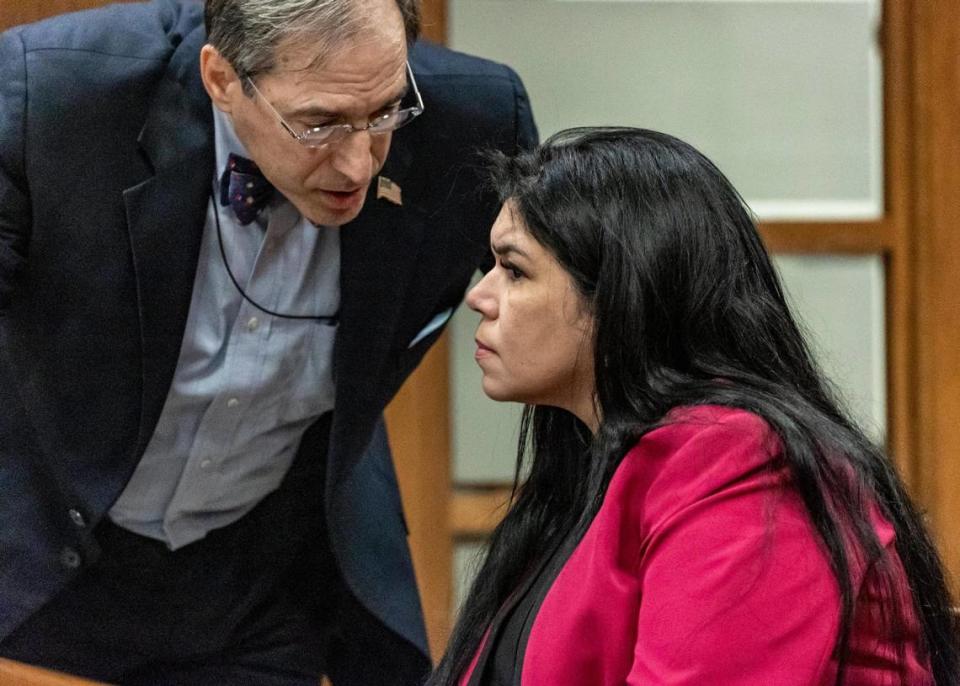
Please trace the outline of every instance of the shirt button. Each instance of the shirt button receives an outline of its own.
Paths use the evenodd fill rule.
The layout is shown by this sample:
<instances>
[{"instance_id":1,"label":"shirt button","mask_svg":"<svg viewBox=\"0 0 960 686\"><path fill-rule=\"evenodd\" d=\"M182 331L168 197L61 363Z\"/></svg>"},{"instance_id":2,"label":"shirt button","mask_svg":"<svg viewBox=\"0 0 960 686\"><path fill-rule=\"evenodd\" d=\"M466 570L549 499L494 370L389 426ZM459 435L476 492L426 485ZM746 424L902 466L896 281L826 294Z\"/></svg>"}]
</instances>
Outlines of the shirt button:
<instances>
[{"instance_id":1,"label":"shirt button","mask_svg":"<svg viewBox=\"0 0 960 686\"><path fill-rule=\"evenodd\" d=\"M252 332L256 331L259 325L259 321L257 317L252 317L246 322L246 327L248 331Z\"/></svg>"},{"instance_id":2,"label":"shirt button","mask_svg":"<svg viewBox=\"0 0 960 686\"><path fill-rule=\"evenodd\" d=\"M86 521L83 515L79 510L75 509L68 510L68 515L71 520L77 527L82 528L86 526Z\"/></svg>"},{"instance_id":3,"label":"shirt button","mask_svg":"<svg viewBox=\"0 0 960 686\"><path fill-rule=\"evenodd\" d=\"M205 459L201 461L200 466L202 470L207 471L212 467L213 463L211 459Z\"/></svg>"},{"instance_id":4,"label":"shirt button","mask_svg":"<svg viewBox=\"0 0 960 686\"><path fill-rule=\"evenodd\" d=\"M228 408L236 408L239 404L239 400L236 398L230 398L227 402L226 404Z\"/></svg>"},{"instance_id":5,"label":"shirt button","mask_svg":"<svg viewBox=\"0 0 960 686\"><path fill-rule=\"evenodd\" d=\"M66 547L61 551L60 558L60 562L62 566L68 569L75 569L79 567L82 561L79 553L73 547Z\"/></svg>"}]
</instances>

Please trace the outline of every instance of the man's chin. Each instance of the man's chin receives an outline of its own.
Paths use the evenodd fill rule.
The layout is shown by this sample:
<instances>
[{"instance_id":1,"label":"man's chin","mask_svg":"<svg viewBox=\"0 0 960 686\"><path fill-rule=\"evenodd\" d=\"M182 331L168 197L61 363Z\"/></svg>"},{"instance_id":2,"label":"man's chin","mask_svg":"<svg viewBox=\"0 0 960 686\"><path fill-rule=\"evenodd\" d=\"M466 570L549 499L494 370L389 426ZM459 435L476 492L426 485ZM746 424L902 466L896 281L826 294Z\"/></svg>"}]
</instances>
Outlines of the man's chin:
<instances>
[{"instance_id":1,"label":"man's chin","mask_svg":"<svg viewBox=\"0 0 960 686\"><path fill-rule=\"evenodd\" d=\"M343 213L333 214L328 212L309 214L303 214L310 222L319 227L320 226L332 228L338 228L354 220L359 214L359 210L348 214Z\"/></svg>"}]
</instances>

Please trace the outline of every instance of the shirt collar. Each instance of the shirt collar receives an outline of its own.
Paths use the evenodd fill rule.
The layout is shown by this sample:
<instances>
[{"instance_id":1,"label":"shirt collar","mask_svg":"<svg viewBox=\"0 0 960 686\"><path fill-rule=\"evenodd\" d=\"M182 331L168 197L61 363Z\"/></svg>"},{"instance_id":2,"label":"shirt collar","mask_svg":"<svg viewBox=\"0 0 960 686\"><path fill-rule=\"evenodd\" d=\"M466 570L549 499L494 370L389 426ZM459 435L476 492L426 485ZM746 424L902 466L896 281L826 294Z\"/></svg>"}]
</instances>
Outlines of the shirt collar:
<instances>
[{"instance_id":1,"label":"shirt collar","mask_svg":"<svg viewBox=\"0 0 960 686\"><path fill-rule=\"evenodd\" d=\"M226 167L228 158L231 153L249 159L250 155L237 136L230 117L214 105L211 105L213 109L216 171L219 176Z\"/></svg>"}]
</instances>

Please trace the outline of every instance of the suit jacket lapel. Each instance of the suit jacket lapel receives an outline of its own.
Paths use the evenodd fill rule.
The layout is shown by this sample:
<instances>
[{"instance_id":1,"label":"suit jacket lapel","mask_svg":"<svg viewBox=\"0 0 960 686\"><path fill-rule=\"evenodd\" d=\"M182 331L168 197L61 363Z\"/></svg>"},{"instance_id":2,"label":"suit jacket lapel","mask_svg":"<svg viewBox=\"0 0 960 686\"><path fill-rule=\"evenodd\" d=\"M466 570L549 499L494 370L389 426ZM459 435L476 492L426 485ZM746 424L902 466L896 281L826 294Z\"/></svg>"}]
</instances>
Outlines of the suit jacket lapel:
<instances>
[{"instance_id":1,"label":"suit jacket lapel","mask_svg":"<svg viewBox=\"0 0 960 686\"><path fill-rule=\"evenodd\" d=\"M211 105L199 78L198 55L206 34L199 27L187 36L172 57L166 74L156 93L149 117L140 134L140 147L153 166L156 175L124 191L138 292L143 366L143 380L141 422L136 454L141 454L150 438L160 414L175 370L189 307L208 201L212 186L214 155Z\"/></svg>"},{"instance_id":2,"label":"suit jacket lapel","mask_svg":"<svg viewBox=\"0 0 960 686\"><path fill-rule=\"evenodd\" d=\"M328 476L328 494L332 494L365 448L365 442L380 412L385 377L407 287L414 272L423 234L424 216L416 201L418 180L410 176L411 147L415 137L402 135L406 129L396 135L388 158L381 174L401 187L403 205L399 206L386 199L376 197L377 178L371 184L363 210L356 220L342 227L341 244L341 316L335 352L334 369L336 388L336 407L331 436L331 461Z\"/></svg>"}]
</instances>

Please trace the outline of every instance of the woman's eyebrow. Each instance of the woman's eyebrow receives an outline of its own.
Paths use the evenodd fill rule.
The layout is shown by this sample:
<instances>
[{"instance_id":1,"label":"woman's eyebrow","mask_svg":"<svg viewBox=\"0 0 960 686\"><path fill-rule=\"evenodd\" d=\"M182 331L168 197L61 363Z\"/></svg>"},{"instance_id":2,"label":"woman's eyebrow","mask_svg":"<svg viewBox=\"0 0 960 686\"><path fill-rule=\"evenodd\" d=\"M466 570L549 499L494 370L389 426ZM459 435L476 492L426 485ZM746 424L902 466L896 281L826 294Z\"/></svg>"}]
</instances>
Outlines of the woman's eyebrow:
<instances>
[{"instance_id":1,"label":"woman's eyebrow","mask_svg":"<svg viewBox=\"0 0 960 686\"><path fill-rule=\"evenodd\" d=\"M529 259L529 254L520 248L514 243L508 241L497 244L491 244L491 248L494 253L500 256L510 253L518 254Z\"/></svg>"}]
</instances>

